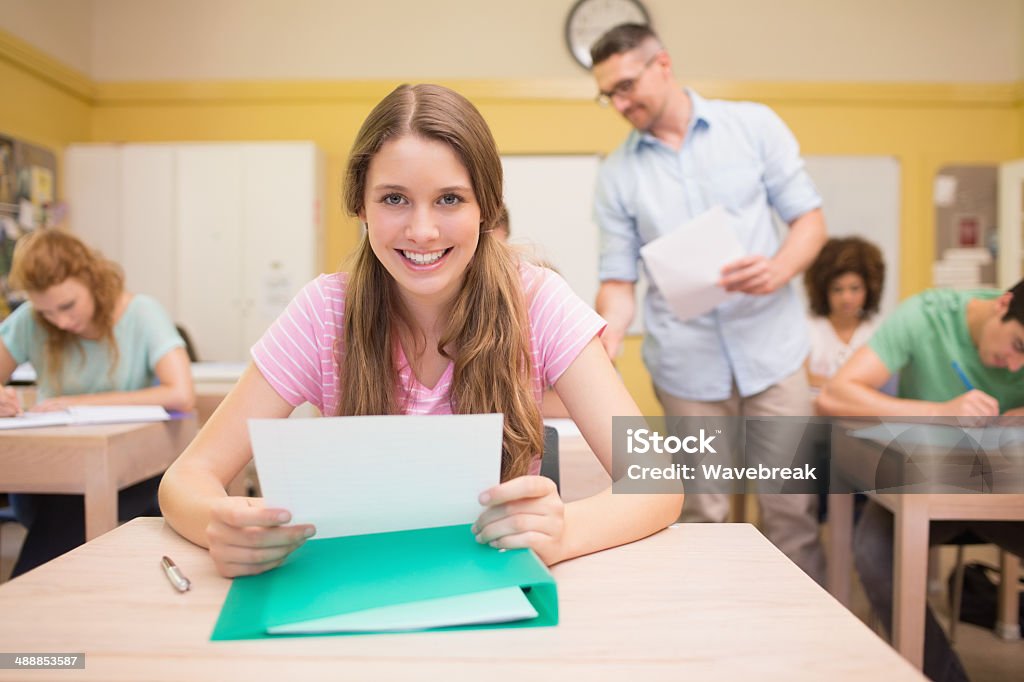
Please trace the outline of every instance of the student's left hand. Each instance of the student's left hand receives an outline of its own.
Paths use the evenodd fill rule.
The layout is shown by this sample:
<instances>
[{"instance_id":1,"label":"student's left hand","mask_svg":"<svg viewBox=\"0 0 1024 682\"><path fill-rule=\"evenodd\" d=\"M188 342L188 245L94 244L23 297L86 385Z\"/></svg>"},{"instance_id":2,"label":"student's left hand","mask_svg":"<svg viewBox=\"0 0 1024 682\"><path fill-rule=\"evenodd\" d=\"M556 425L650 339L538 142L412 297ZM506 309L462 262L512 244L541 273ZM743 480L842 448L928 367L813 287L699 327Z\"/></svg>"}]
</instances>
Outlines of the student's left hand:
<instances>
[{"instance_id":1,"label":"student's left hand","mask_svg":"<svg viewBox=\"0 0 1024 682\"><path fill-rule=\"evenodd\" d=\"M479 543L502 549L532 548L547 566L558 562L563 558L565 526L564 505L552 480L541 476L522 476L493 487L480 494L479 502L486 507L473 526L473 531Z\"/></svg>"},{"instance_id":2,"label":"student's left hand","mask_svg":"<svg viewBox=\"0 0 1024 682\"><path fill-rule=\"evenodd\" d=\"M725 265L722 269L719 284L729 292L739 292L755 295L767 295L775 292L787 282L788 278L777 262L762 255L745 256Z\"/></svg>"}]
</instances>

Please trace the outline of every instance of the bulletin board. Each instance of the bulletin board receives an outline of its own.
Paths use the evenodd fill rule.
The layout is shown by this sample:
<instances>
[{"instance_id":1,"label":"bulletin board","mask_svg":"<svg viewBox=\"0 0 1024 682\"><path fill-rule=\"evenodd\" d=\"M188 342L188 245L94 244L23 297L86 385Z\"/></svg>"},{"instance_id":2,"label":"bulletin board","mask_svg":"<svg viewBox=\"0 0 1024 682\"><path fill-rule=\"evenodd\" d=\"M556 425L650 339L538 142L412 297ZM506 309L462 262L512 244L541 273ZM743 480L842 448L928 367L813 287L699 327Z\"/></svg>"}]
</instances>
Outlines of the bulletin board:
<instances>
[{"instance_id":1,"label":"bulletin board","mask_svg":"<svg viewBox=\"0 0 1024 682\"><path fill-rule=\"evenodd\" d=\"M63 213L58 209L56 156L51 150L13 138L0 135L0 320L7 315L11 307L19 302L8 288L7 281L14 245L17 239L26 232L41 227L52 227Z\"/></svg>"}]
</instances>

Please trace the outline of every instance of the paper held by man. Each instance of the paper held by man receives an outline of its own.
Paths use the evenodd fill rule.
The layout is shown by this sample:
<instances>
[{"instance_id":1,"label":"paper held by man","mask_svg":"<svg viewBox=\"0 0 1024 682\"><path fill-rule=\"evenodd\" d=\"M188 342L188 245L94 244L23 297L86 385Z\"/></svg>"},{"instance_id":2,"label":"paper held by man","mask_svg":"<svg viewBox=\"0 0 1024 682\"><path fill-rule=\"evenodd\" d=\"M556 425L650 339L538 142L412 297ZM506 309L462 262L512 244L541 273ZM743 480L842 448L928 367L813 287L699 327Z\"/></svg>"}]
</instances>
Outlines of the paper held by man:
<instances>
[{"instance_id":1,"label":"paper held by man","mask_svg":"<svg viewBox=\"0 0 1024 682\"><path fill-rule=\"evenodd\" d=\"M734 217L721 206L715 206L674 230L644 245L640 251L649 275L664 297L675 316L682 320L690 319L708 312L736 295L727 291L718 284L723 266L744 256L745 252L737 236Z\"/></svg>"}]
</instances>

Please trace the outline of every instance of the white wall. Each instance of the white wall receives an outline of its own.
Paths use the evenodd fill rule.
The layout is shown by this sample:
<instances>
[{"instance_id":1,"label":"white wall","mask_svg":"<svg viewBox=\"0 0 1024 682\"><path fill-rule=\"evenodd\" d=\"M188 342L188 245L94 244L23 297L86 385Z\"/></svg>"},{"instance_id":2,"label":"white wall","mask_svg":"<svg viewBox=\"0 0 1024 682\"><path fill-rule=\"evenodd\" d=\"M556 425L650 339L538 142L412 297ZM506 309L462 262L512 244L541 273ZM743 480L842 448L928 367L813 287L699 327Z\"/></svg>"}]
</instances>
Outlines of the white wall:
<instances>
[{"instance_id":1,"label":"white wall","mask_svg":"<svg viewBox=\"0 0 1024 682\"><path fill-rule=\"evenodd\" d=\"M100 81L238 79L477 78L546 78L585 77L564 46L563 21L574 0L229 0L0 0L0 26ZM1024 79L1024 0L714 0L710 2L643 0L673 55L680 79L1006 82Z\"/></svg>"}]
</instances>

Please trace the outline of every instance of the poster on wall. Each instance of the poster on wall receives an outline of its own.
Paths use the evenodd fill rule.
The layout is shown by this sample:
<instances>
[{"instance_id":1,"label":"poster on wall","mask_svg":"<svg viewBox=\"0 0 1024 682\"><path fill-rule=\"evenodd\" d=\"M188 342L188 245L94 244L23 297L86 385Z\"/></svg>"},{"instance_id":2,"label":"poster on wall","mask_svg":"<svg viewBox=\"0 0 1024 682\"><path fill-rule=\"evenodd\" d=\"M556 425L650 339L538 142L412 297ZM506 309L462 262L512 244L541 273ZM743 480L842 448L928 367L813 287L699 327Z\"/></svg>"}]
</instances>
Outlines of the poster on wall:
<instances>
[{"instance_id":1,"label":"poster on wall","mask_svg":"<svg viewBox=\"0 0 1024 682\"><path fill-rule=\"evenodd\" d=\"M62 208L55 200L57 196L56 154L51 150L10 137L0 135L0 320L22 301L9 288L7 278L10 271L14 246L18 238L31 230L54 226L63 214Z\"/></svg>"}]
</instances>

